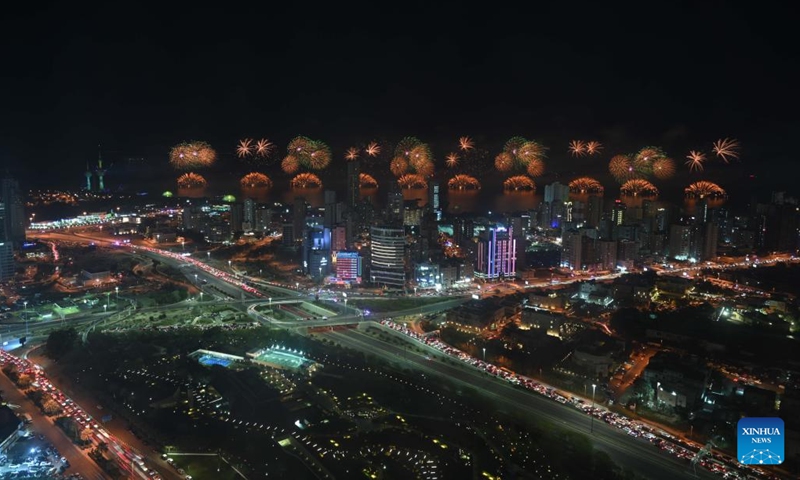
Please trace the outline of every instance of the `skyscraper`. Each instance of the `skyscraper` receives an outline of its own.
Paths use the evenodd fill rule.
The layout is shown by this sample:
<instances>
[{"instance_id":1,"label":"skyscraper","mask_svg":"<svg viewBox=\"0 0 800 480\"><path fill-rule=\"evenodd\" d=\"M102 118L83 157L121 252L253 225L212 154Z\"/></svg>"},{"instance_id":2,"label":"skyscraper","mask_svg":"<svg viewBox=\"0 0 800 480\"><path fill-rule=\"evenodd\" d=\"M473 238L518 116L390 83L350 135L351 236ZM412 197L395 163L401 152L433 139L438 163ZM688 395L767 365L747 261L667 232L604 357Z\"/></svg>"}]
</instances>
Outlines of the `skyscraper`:
<instances>
[{"instance_id":1,"label":"skyscraper","mask_svg":"<svg viewBox=\"0 0 800 480\"><path fill-rule=\"evenodd\" d=\"M478 243L475 276L481 278L496 279L501 277L508 278L516 276L516 259L517 251L516 244L517 240L513 234L513 228L498 227L490 228L481 233Z\"/></svg>"},{"instance_id":2,"label":"skyscraper","mask_svg":"<svg viewBox=\"0 0 800 480\"><path fill-rule=\"evenodd\" d=\"M304 197L296 197L294 201L293 212L293 236L296 242L304 238L305 224L307 212L307 204Z\"/></svg>"},{"instance_id":3,"label":"skyscraper","mask_svg":"<svg viewBox=\"0 0 800 480\"><path fill-rule=\"evenodd\" d=\"M427 208L435 214L436 220L440 220L442 215L441 208L440 189L440 185L438 181L431 181L428 186L428 201Z\"/></svg>"},{"instance_id":4,"label":"skyscraper","mask_svg":"<svg viewBox=\"0 0 800 480\"><path fill-rule=\"evenodd\" d=\"M252 230L256 228L256 201L251 198L246 198L243 203L243 222L249 225L249 230Z\"/></svg>"},{"instance_id":5,"label":"skyscraper","mask_svg":"<svg viewBox=\"0 0 800 480\"><path fill-rule=\"evenodd\" d=\"M370 232L371 239L370 254L370 277L373 284L394 286L401 288L405 286L405 230L401 227L371 227Z\"/></svg>"},{"instance_id":6,"label":"skyscraper","mask_svg":"<svg viewBox=\"0 0 800 480\"><path fill-rule=\"evenodd\" d=\"M624 223L627 206L620 200L616 200L612 209L612 213L611 220L613 225L621 225Z\"/></svg>"},{"instance_id":7,"label":"skyscraper","mask_svg":"<svg viewBox=\"0 0 800 480\"><path fill-rule=\"evenodd\" d=\"M6 215L5 205L0 202L0 281L5 281L11 279L14 273L13 250L11 242L6 239L5 221Z\"/></svg>"},{"instance_id":8,"label":"skyscraper","mask_svg":"<svg viewBox=\"0 0 800 480\"><path fill-rule=\"evenodd\" d=\"M544 199L545 202L554 203L558 203L563 202L567 200L569 196L569 185L564 185L558 182L553 183L545 186Z\"/></svg>"},{"instance_id":9,"label":"skyscraper","mask_svg":"<svg viewBox=\"0 0 800 480\"><path fill-rule=\"evenodd\" d=\"M359 203L360 197L360 164L358 160L347 162L347 196L346 200L349 211L355 211L356 207Z\"/></svg>"},{"instance_id":10,"label":"skyscraper","mask_svg":"<svg viewBox=\"0 0 800 480\"><path fill-rule=\"evenodd\" d=\"M26 220L22 196L18 182L12 178L3 178L0 182L1 195L0 200L5 206L4 225L4 239L11 242L14 246L19 247L25 241L26 235Z\"/></svg>"}]
</instances>

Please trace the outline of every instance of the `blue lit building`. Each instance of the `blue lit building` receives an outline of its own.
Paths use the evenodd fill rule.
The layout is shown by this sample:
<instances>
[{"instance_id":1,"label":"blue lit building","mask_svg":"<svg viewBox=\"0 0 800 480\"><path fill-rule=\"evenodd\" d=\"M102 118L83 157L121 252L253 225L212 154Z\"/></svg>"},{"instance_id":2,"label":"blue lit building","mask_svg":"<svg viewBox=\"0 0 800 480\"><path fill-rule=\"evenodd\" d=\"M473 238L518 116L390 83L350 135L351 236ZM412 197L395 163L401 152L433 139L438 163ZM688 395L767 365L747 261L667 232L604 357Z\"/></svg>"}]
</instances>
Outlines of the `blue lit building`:
<instances>
[{"instance_id":1,"label":"blue lit building","mask_svg":"<svg viewBox=\"0 0 800 480\"><path fill-rule=\"evenodd\" d=\"M513 228L498 226L483 231L480 235L477 247L477 253L476 266L474 274L477 278L493 279L504 278L512 278L516 276L516 255L517 251L516 244L517 240L513 234Z\"/></svg>"}]
</instances>

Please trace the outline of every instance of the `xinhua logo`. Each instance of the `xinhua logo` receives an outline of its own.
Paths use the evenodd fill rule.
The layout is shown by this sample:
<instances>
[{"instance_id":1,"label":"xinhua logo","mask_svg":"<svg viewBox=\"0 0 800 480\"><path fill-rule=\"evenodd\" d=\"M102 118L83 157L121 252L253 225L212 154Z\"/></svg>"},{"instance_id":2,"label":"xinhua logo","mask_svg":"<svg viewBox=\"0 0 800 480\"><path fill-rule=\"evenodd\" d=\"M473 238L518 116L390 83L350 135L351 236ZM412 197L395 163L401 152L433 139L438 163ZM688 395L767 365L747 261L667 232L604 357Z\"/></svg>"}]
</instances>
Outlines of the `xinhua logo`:
<instances>
[{"instance_id":1,"label":"xinhua logo","mask_svg":"<svg viewBox=\"0 0 800 480\"><path fill-rule=\"evenodd\" d=\"M785 433L783 420L776 417L740 418L737 428L737 453L740 463L751 465L776 465L784 462L784 437Z\"/></svg>"}]
</instances>

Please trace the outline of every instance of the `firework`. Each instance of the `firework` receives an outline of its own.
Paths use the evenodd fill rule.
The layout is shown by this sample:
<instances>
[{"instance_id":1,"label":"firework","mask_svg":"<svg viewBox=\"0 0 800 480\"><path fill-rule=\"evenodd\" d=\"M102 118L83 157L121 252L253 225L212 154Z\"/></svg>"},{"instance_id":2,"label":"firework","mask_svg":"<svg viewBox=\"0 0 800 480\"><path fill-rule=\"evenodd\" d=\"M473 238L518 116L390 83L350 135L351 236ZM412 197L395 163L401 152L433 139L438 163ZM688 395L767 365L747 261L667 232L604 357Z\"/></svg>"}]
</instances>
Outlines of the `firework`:
<instances>
[{"instance_id":1,"label":"firework","mask_svg":"<svg viewBox=\"0 0 800 480\"><path fill-rule=\"evenodd\" d=\"M633 196L654 196L659 194L658 189L651 183L642 179L635 179L625 182L620 188L620 192L622 195Z\"/></svg>"},{"instance_id":2,"label":"firework","mask_svg":"<svg viewBox=\"0 0 800 480\"><path fill-rule=\"evenodd\" d=\"M331 153L330 149L325 143L302 136L299 136L292 139L287 148L288 155L296 158L298 163L298 168L303 167L315 170L320 170L326 168L329 164L331 160Z\"/></svg>"},{"instance_id":3,"label":"firework","mask_svg":"<svg viewBox=\"0 0 800 480\"><path fill-rule=\"evenodd\" d=\"M282 160L281 167L284 172L290 174L296 173L299 169L300 165L298 158L294 155L288 155Z\"/></svg>"},{"instance_id":4,"label":"firework","mask_svg":"<svg viewBox=\"0 0 800 480\"><path fill-rule=\"evenodd\" d=\"M446 156L446 166L450 168L453 168L457 166L459 161L459 157L457 153L451 153Z\"/></svg>"},{"instance_id":5,"label":"firework","mask_svg":"<svg viewBox=\"0 0 800 480\"><path fill-rule=\"evenodd\" d=\"M722 159L725 163L729 163L731 158L735 159L739 159L739 150L740 146L738 141L735 139L724 138L726 139L721 139L713 143L713 150L716 155Z\"/></svg>"},{"instance_id":6,"label":"firework","mask_svg":"<svg viewBox=\"0 0 800 480\"><path fill-rule=\"evenodd\" d=\"M587 177L580 177L570 182L569 185L570 191L574 193L603 193L604 188L600 182L593 178Z\"/></svg>"},{"instance_id":7,"label":"firework","mask_svg":"<svg viewBox=\"0 0 800 480\"><path fill-rule=\"evenodd\" d=\"M587 154L587 148L586 144L582 141L578 140L572 140L569 144L568 149L571 154L576 157L583 156Z\"/></svg>"},{"instance_id":8,"label":"firework","mask_svg":"<svg viewBox=\"0 0 800 480\"><path fill-rule=\"evenodd\" d=\"M177 183L179 188L187 189L196 188L202 188L206 186L207 182L205 178L198 174L191 172L182 175L177 179Z\"/></svg>"},{"instance_id":9,"label":"firework","mask_svg":"<svg viewBox=\"0 0 800 480\"><path fill-rule=\"evenodd\" d=\"M240 158L244 158L252 154L254 150L253 143L252 145L253 139L244 139L239 141L237 148L237 154Z\"/></svg>"},{"instance_id":10,"label":"firework","mask_svg":"<svg viewBox=\"0 0 800 480\"><path fill-rule=\"evenodd\" d=\"M422 189L427 188L427 183L425 179L422 175L418 174L406 174L401 176L398 180L398 184L401 188L406 189Z\"/></svg>"},{"instance_id":11,"label":"firework","mask_svg":"<svg viewBox=\"0 0 800 480\"><path fill-rule=\"evenodd\" d=\"M675 171L675 164L672 159L667 157L658 158L653 162L652 167L652 171L654 176L659 179L666 179L670 178L674 175Z\"/></svg>"},{"instance_id":12,"label":"firework","mask_svg":"<svg viewBox=\"0 0 800 480\"><path fill-rule=\"evenodd\" d=\"M274 148L274 144L267 139L261 139L256 142L255 147L255 155L261 158L265 158L270 155Z\"/></svg>"},{"instance_id":13,"label":"firework","mask_svg":"<svg viewBox=\"0 0 800 480\"><path fill-rule=\"evenodd\" d=\"M305 172L297 175L291 180L290 184L292 188L306 189L307 188L322 188L322 182L318 176L312 173Z\"/></svg>"},{"instance_id":14,"label":"firework","mask_svg":"<svg viewBox=\"0 0 800 480\"><path fill-rule=\"evenodd\" d=\"M350 147L346 152L345 156L346 160L352 161L357 159L358 158L359 150L354 147Z\"/></svg>"},{"instance_id":15,"label":"firework","mask_svg":"<svg viewBox=\"0 0 800 480\"><path fill-rule=\"evenodd\" d=\"M630 156L626 155L616 155L611 160L609 164L609 171L614 178L619 182L622 183L635 177L636 173L633 167L633 163Z\"/></svg>"},{"instance_id":16,"label":"firework","mask_svg":"<svg viewBox=\"0 0 800 480\"><path fill-rule=\"evenodd\" d=\"M474 142L471 138L467 136L464 136L459 138L459 147L462 151L466 151L474 149Z\"/></svg>"},{"instance_id":17,"label":"firework","mask_svg":"<svg viewBox=\"0 0 800 480\"><path fill-rule=\"evenodd\" d=\"M596 141L590 141L586 143L586 153L589 155L594 155L600 152L603 148L601 143Z\"/></svg>"},{"instance_id":18,"label":"firework","mask_svg":"<svg viewBox=\"0 0 800 480\"><path fill-rule=\"evenodd\" d=\"M513 137L507 141L504 147L503 151L509 153L515 157L517 154L520 147L527 141L525 138L517 136L518 137Z\"/></svg>"},{"instance_id":19,"label":"firework","mask_svg":"<svg viewBox=\"0 0 800 480\"><path fill-rule=\"evenodd\" d=\"M526 170L528 175L535 178L543 175L545 169L544 162L540 159L536 158L527 163Z\"/></svg>"},{"instance_id":20,"label":"firework","mask_svg":"<svg viewBox=\"0 0 800 480\"><path fill-rule=\"evenodd\" d=\"M687 160L685 163L688 167L690 171L703 171L704 167L703 165L706 160L706 156L704 153L693 150L686 156Z\"/></svg>"},{"instance_id":21,"label":"firework","mask_svg":"<svg viewBox=\"0 0 800 480\"><path fill-rule=\"evenodd\" d=\"M216 160L217 156L216 152L207 142L193 141L179 144L173 147L170 152L170 163L175 169L184 170L207 167L211 166Z\"/></svg>"},{"instance_id":22,"label":"firework","mask_svg":"<svg viewBox=\"0 0 800 480\"><path fill-rule=\"evenodd\" d=\"M535 191L536 186L533 180L529 177L525 175L517 175L507 178L503 183L503 189L506 191L524 191L531 192Z\"/></svg>"},{"instance_id":23,"label":"firework","mask_svg":"<svg viewBox=\"0 0 800 480\"><path fill-rule=\"evenodd\" d=\"M390 166L390 170L394 175L399 177L405 173L408 169L408 163L405 158L401 157L396 157L391 161Z\"/></svg>"},{"instance_id":24,"label":"firework","mask_svg":"<svg viewBox=\"0 0 800 480\"><path fill-rule=\"evenodd\" d=\"M527 166L532 162L538 161L543 163L543 160L545 149L542 145L534 141L525 141L518 150L517 158L525 165Z\"/></svg>"},{"instance_id":25,"label":"firework","mask_svg":"<svg viewBox=\"0 0 800 480\"><path fill-rule=\"evenodd\" d=\"M480 182L474 177L464 174L460 174L456 175L448 181L448 188L451 190L479 190L481 186Z\"/></svg>"},{"instance_id":26,"label":"firework","mask_svg":"<svg viewBox=\"0 0 800 480\"><path fill-rule=\"evenodd\" d=\"M513 165L514 158L512 154L504 151L495 157L495 167L498 171L505 172L510 171Z\"/></svg>"},{"instance_id":27,"label":"firework","mask_svg":"<svg viewBox=\"0 0 800 480\"><path fill-rule=\"evenodd\" d=\"M378 187L378 184L374 177L368 174L360 173L359 176L359 187L363 189L373 189Z\"/></svg>"},{"instance_id":28,"label":"firework","mask_svg":"<svg viewBox=\"0 0 800 480\"><path fill-rule=\"evenodd\" d=\"M372 157L374 157L381 153L381 149L380 145L375 142L370 142L367 146L365 150L368 155Z\"/></svg>"},{"instance_id":29,"label":"firework","mask_svg":"<svg viewBox=\"0 0 800 480\"><path fill-rule=\"evenodd\" d=\"M268 189L272 187L272 182L269 177L262 173L255 172L251 172L240 179L240 184L242 188L266 188Z\"/></svg>"},{"instance_id":30,"label":"firework","mask_svg":"<svg viewBox=\"0 0 800 480\"><path fill-rule=\"evenodd\" d=\"M723 189L718 185L714 183L706 181L698 181L685 188L685 196L698 198L713 197L723 197L727 195L724 189Z\"/></svg>"}]
</instances>

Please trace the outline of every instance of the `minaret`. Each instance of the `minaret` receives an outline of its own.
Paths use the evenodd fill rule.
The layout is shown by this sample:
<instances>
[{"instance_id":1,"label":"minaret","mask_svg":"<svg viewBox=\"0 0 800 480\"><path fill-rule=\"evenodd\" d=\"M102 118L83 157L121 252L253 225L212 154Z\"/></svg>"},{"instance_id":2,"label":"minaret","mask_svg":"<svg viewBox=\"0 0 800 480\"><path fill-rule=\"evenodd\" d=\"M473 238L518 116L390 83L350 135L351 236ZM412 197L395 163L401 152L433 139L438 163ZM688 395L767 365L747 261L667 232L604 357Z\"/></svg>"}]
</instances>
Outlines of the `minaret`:
<instances>
[{"instance_id":1,"label":"minaret","mask_svg":"<svg viewBox=\"0 0 800 480\"><path fill-rule=\"evenodd\" d=\"M87 168L85 173L86 181L86 189L87 191L91 191L91 183L92 173L90 169L89 162L87 162Z\"/></svg>"},{"instance_id":2,"label":"minaret","mask_svg":"<svg viewBox=\"0 0 800 480\"><path fill-rule=\"evenodd\" d=\"M96 173L98 177L98 191L105 191L104 184L104 178L105 170L103 169L101 152L100 148L102 147L98 144L98 164L96 169Z\"/></svg>"}]
</instances>

